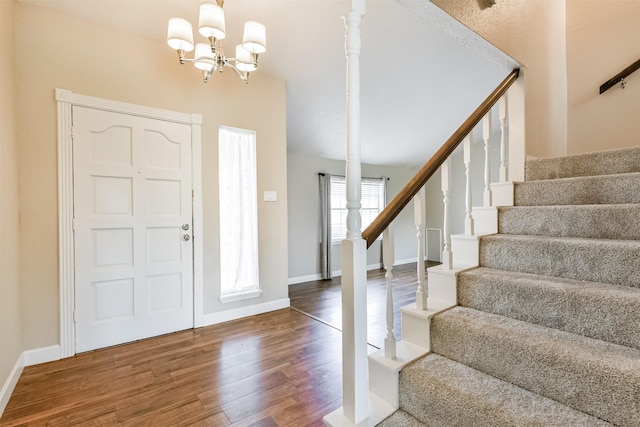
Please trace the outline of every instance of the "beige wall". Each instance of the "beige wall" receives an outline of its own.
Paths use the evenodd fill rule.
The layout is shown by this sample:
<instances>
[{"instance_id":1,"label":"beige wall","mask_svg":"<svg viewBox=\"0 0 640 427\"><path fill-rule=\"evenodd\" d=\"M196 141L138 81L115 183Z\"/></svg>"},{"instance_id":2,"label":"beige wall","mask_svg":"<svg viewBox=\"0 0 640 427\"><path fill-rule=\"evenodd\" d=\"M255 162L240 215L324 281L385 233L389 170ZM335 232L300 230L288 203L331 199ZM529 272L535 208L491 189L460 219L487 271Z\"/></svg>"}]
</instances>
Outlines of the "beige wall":
<instances>
[{"instance_id":1,"label":"beige wall","mask_svg":"<svg viewBox=\"0 0 640 427\"><path fill-rule=\"evenodd\" d=\"M288 156L289 232L289 279L320 275L320 209L318 173L326 173L338 175L345 175L345 161L310 157L290 152ZM394 223L395 243L395 260L415 260L417 253L416 231L413 215L413 205L411 204L400 213ZM392 200L417 172L418 167L389 166L362 164L362 175L366 177L388 177L388 200ZM440 203L429 207L427 226L435 228L442 228L442 209ZM379 242L375 242L367 253L367 265L375 265L381 263L381 248ZM332 245L332 267L334 271L341 269L340 256L340 245ZM441 201L440 179L432 179L427 186L429 195L438 194Z\"/></svg>"},{"instance_id":2,"label":"beige wall","mask_svg":"<svg viewBox=\"0 0 640 427\"><path fill-rule=\"evenodd\" d=\"M601 95L598 90L600 85L640 58L640 0L567 0L567 62L568 84L568 153L578 153L640 145L640 70L627 78L628 83L624 91L618 85Z\"/></svg>"},{"instance_id":3,"label":"beige wall","mask_svg":"<svg viewBox=\"0 0 640 427\"><path fill-rule=\"evenodd\" d=\"M188 113L198 113L203 115L202 154L204 221L204 279L205 313L217 312L243 305L267 302L287 297L287 213L285 88L283 81L257 71L247 87L231 72L216 76L205 86L197 69L189 65L179 66L177 55L162 42L115 31L51 11L21 3L16 6L16 57L19 95L18 112L20 143L21 268L24 309L25 347L35 348L58 343L58 275L56 114L53 89L62 88L81 94ZM217 131L220 124L255 130L257 134L259 196L265 190L278 191L278 202L266 204L259 200L259 232L260 278L263 295L258 299L222 305L219 301L219 227L217 181Z\"/></svg>"},{"instance_id":4,"label":"beige wall","mask_svg":"<svg viewBox=\"0 0 640 427\"><path fill-rule=\"evenodd\" d=\"M527 155L541 157L564 155L567 151L567 81L565 15L565 0L522 0L498 1L493 7L487 7L484 0L463 1L457 0L433 0L431 1L525 66Z\"/></svg>"},{"instance_id":5,"label":"beige wall","mask_svg":"<svg viewBox=\"0 0 640 427\"><path fill-rule=\"evenodd\" d=\"M14 1L0 1L0 49L2 56L0 63L0 273L0 389L3 386L10 372L23 350L22 331L22 312L19 273L19 248L20 244L18 208L18 172L17 137L15 123L15 104L16 94L14 88L14 48L13 43Z\"/></svg>"}]
</instances>

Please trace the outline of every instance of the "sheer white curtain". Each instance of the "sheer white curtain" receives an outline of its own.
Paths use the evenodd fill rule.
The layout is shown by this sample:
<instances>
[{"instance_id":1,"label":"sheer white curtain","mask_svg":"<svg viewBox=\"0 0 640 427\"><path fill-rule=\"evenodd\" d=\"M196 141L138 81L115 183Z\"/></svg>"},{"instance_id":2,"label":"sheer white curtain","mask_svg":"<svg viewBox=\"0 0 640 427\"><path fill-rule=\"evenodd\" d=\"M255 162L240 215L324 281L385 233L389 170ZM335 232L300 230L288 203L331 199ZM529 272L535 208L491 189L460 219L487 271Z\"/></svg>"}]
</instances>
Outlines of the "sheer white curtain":
<instances>
[{"instance_id":1,"label":"sheer white curtain","mask_svg":"<svg viewBox=\"0 0 640 427\"><path fill-rule=\"evenodd\" d=\"M220 255L221 295L230 294L259 289L258 254L257 193L256 153L255 144L255 132L225 127L219 129L219 191L220 213Z\"/></svg>"}]
</instances>

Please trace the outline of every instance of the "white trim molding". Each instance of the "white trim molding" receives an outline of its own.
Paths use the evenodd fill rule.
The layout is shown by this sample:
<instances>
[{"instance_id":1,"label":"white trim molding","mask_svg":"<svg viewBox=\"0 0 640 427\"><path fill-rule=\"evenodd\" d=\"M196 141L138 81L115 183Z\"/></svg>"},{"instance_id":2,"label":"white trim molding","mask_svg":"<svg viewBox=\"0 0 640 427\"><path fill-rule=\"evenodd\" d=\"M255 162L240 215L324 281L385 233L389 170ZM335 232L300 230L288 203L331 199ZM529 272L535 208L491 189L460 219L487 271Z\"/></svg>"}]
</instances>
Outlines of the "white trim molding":
<instances>
[{"instance_id":1,"label":"white trim molding","mask_svg":"<svg viewBox=\"0 0 640 427\"><path fill-rule=\"evenodd\" d=\"M24 352L18 358L15 363L0 391L0 418L3 413L18 382L20 376L25 366L24 361Z\"/></svg>"},{"instance_id":2,"label":"white trim molding","mask_svg":"<svg viewBox=\"0 0 640 427\"><path fill-rule=\"evenodd\" d=\"M61 358L61 345L51 345L53 346L44 347L25 351L23 354L24 362L24 366L30 366L53 361L60 360Z\"/></svg>"},{"instance_id":3,"label":"white trim molding","mask_svg":"<svg viewBox=\"0 0 640 427\"><path fill-rule=\"evenodd\" d=\"M202 326L204 322L203 315L203 218L201 164L201 134L202 116L198 114L187 114L87 96L74 93L68 90L55 89L55 98L57 105L58 135L58 203L59 249L59 296L60 358L75 356L74 289L75 285L74 278L75 265L74 259L73 210L73 152L72 129L72 107L77 106L191 125L192 130L192 149L193 233L196 237L193 241L194 327Z\"/></svg>"},{"instance_id":4,"label":"white trim molding","mask_svg":"<svg viewBox=\"0 0 640 427\"><path fill-rule=\"evenodd\" d=\"M221 295L219 299L221 303L227 303L260 297L262 295L263 291L259 289L254 289L252 290L237 292L229 294Z\"/></svg>"},{"instance_id":5,"label":"white trim molding","mask_svg":"<svg viewBox=\"0 0 640 427\"><path fill-rule=\"evenodd\" d=\"M204 316L204 326L207 326L255 315L277 310L288 308L290 307L290 302L289 298L285 298L240 308L222 311L222 312L206 314Z\"/></svg>"},{"instance_id":6,"label":"white trim molding","mask_svg":"<svg viewBox=\"0 0 640 427\"><path fill-rule=\"evenodd\" d=\"M5 382L0 390L0 417L1 417L25 367L57 360L61 358L61 345L55 345L51 346L29 350L22 352L16 361Z\"/></svg>"},{"instance_id":7,"label":"white trim molding","mask_svg":"<svg viewBox=\"0 0 640 427\"><path fill-rule=\"evenodd\" d=\"M314 274L305 276L301 276L288 278L288 286L312 281L322 280L322 275L318 273L319 274Z\"/></svg>"}]
</instances>

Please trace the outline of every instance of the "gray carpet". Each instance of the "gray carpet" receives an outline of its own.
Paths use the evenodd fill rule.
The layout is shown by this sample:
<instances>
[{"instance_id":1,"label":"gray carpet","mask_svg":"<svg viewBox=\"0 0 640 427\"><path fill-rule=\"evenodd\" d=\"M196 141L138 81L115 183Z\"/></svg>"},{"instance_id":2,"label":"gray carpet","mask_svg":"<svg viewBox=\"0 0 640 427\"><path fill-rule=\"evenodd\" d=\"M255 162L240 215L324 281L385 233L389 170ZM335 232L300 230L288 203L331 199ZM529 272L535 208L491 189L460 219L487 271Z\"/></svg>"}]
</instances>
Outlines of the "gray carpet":
<instances>
[{"instance_id":1,"label":"gray carpet","mask_svg":"<svg viewBox=\"0 0 640 427\"><path fill-rule=\"evenodd\" d=\"M384 420L377 425L380 427L428 427L428 426L402 410L398 410L389 417Z\"/></svg>"},{"instance_id":2,"label":"gray carpet","mask_svg":"<svg viewBox=\"0 0 640 427\"><path fill-rule=\"evenodd\" d=\"M554 159L544 159L526 162L527 181L515 185L515 207L499 209L499 234L480 239L480 267L458 275L458 307L436 316L432 319L431 344L433 353L403 369L400 376L400 411L384 421L384 426L598 426L603 425L640 426L640 147Z\"/></svg>"},{"instance_id":3,"label":"gray carpet","mask_svg":"<svg viewBox=\"0 0 640 427\"><path fill-rule=\"evenodd\" d=\"M558 278L554 277L516 272L508 272L483 267L460 273L458 283L458 301L459 305L585 336L635 348L640 350L640 289L624 286L602 283Z\"/></svg>"},{"instance_id":4,"label":"gray carpet","mask_svg":"<svg viewBox=\"0 0 640 427\"><path fill-rule=\"evenodd\" d=\"M640 241L569 238L555 238L534 236L494 235L481 238L480 257L480 265L496 269L554 276L564 278L616 284L636 287L640 287Z\"/></svg>"},{"instance_id":5,"label":"gray carpet","mask_svg":"<svg viewBox=\"0 0 640 427\"><path fill-rule=\"evenodd\" d=\"M587 153L571 156L555 158L539 159L526 162L525 169L526 180L530 181L548 179L585 176L593 176L634 172L640 172L640 147L633 147L633 148Z\"/></svg>"},{"instance_id":6,"label":"gray carpet","mask_svg":"<svg viewBox=\"0 0 640 427\"><path fill-rule=\"evenodd\" d=\"M432 354L406 367L401 373L400 402L402 409L421 421L436 426L485 426L489 427L502 426L605 426L611 424L606 423L547 398L515 386L462 364L436 354Z\"/></svg>"},{"instance_id":7,"label":"gray carpet","mask_svg":"<svg viewBox=\"0 0 640 427\"><path fill-rule=\"evenodd\" d=\"M622 204L620 205L588 205L566 206L527 206L505 207L499 208L499 225L498 232L502 234L523 235L532 235L552 237L576 237L602 239L640 240L640 204Z\"/></svg>"},{"instance_id":8,"label":"gray carpet","mask_svg":"<svg viewBox=\"0 0 640 427\"><path fill-rule=\"evenodd\" d=\"M431 347L433 352L520 387L618 425L640 425L640 350L634 349L584 337L577 335L463 307L457 307L433 318Z\"/></svg>"},{"instance_id":9,"label":"gray carpet","mask_svg":"<svg viewBox=\"0 0 640 427\"><path fill-rule=\"evenodd\" d=\"M514 199L517 206L579 205L594 204L615 204L640 203L640 193L638 189L640 185L640 173L630 173L626 174L609 175L594 177L565 178L556 180L535 181L515 183Z\"/></svg>"}]
</instances>

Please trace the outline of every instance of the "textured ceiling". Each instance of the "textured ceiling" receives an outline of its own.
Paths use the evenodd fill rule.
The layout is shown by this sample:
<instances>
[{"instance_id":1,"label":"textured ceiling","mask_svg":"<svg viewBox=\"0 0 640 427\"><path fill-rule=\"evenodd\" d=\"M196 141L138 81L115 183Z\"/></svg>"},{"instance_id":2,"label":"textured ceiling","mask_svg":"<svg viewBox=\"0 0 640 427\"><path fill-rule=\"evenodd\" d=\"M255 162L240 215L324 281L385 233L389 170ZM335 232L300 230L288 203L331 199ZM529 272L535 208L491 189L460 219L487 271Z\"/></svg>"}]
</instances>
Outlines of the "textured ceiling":
<instances>
[{"instance_id":1,"label":"textured ceiling","mask_svg":"<svg viewBox=\"0 0 640 427\"><path fill-rule=\"evenodd\" d=\"M426 0L369 0L362 24L361 83L362 160L375 164L422 164L429 157L506 75L514 63ZM350 8L350 2L343 0L227 0L225 4L228 38L232 46L240 41L243 21L260 20L267 26L268 51L260 59L260 71L285 79L287 92L287 137L289 150L297 153L344 160L345 147L346 75L343 16ZM25 2L54 9L94 22L165 43L167 20L173 16L181 16L196 24L200 1L184 0L21 0Z\"/></svg>"}]
</instances>

